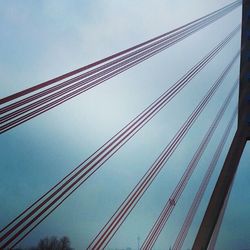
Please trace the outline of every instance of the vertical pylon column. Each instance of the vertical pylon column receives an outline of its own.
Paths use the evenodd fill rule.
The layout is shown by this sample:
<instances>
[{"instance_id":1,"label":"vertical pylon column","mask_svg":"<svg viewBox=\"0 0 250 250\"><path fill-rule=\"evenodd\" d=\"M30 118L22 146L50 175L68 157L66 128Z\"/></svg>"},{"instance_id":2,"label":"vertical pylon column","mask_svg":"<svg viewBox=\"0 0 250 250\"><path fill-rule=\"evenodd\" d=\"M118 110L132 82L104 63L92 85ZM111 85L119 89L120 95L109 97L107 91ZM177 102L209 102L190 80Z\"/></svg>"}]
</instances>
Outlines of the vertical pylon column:
<instances>
[{"instance_id":1,"label":"vertical pylon column","mask_svg":"<svg viewBox=\"0 0 250 250\"><path fill-rule=\"evenodd\" d=\"M226 158L222 169L213 192L201 224L192 249L195 250L207 249L212 235L214 231L215 227L223 208L223 206L230 189L246 143L250 138L250 0L243 0L242 17L242 25L241 48L240 78L239 104L238 117L238 127Z\"/></svg>"}]
</instances>

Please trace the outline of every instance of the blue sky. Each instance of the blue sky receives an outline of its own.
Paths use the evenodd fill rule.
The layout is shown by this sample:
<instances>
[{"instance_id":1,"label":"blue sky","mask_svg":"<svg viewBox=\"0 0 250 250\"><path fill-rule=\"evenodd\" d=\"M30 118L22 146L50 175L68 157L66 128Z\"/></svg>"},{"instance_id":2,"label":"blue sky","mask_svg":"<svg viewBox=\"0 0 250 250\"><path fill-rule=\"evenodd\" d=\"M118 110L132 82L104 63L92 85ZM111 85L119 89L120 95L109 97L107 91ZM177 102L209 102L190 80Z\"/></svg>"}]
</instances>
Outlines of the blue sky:
<instances>
[{"instance_id":1,"label":"blue sky","mask_svg":"<svg viewBox=\"0 0 250 250\"><path fill-rule=\"evenodd\" d=\"M2 135L0 142L0 180L1 186L0 225L4 225L11 219L92 153L184 74L192 66L225 37L241 21L241 7L229 15L162 53L76 98ZM183 1L141 0L53 1L0 1L0 55L0 98L22 89L47 80L168 31L226 5L232 1L198 0ZM205 93L240 47L240 33L222 52L181 93L93 176L54 213L22 242L21 246L34 245L41 238L48 235L69 235L74 249L85 249L95 235L108 219L183 123ZM135 249L137 235L143 240L158 215L188 163L221 104L238 75L239 65L238 61L212 101L156 180L110 243L109 248L123 248L129 246ZM195 191L208 164L214 149L237 101L236 94L226 114L181 199L156 244L155 249L165 249L171 244L180 227ZM184 248L191 247L195 234L230 142L228 142L185 243ZM220 249L226 249L221 242Z\"/></svg>"}]
</instances>

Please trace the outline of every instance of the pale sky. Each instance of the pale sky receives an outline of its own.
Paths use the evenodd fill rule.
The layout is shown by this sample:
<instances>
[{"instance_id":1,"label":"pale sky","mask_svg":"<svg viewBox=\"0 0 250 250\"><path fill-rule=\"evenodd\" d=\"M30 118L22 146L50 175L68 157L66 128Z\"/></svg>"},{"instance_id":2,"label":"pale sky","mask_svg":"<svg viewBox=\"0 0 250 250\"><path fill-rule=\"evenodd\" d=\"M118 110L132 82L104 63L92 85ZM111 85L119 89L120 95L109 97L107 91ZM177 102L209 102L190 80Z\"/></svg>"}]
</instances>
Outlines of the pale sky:
<instances>
[{"instance_id":1,"label":"pale sky","mask_svg":"<svg viewBox=\"0 0 250 250\"><path fill-rule=\"evenodd\" d=\"M241 8L238 8L227 16L172 47L124 73L44 114L1 135L0 144L0 200L0 227L5 225L13 218L110 138L167 89L202 58L241 22ZM218 1L192 0L188 1L156 0L81 0L8 1L0 0L0 98L60 75L161 34L220 8L233 1L224 0ZM53 235L59 236L68 235L75 249L85 249L134 186L154 161L238 50L240 45L240 33L207 66L192 82L131 140L114 155L109 161L20 244L23 247L34 245L43 237ZM138 236L143 241L174 188L218 110L239 73L239 60L210 103L173 156L114 237L107 247L120 249L129 247L136 249ZM179 202L155 245L155 250L168 249L173 242L180 228L210 159L237 102L236 94ZM198 212L184 245L184 249L191 247L200 222L234 132L234 127ZM221 242L217 250L228 250L229 234L220 235ZM241 247L250 247L250 242ZM225 223L223 231L228 229Z\"/></svg>"}]
</instances>

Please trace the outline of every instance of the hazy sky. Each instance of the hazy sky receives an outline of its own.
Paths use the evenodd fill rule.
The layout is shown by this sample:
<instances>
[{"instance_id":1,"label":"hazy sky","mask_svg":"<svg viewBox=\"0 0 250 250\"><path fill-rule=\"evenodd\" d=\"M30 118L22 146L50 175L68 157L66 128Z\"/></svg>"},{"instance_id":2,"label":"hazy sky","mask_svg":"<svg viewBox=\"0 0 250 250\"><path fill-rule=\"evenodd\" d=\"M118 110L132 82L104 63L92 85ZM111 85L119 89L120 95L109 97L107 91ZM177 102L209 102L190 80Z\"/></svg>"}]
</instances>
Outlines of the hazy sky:
<instances>
[{"instance_id":1,"label":"hazy sky","mask_svg":"<svg viewBox=\"0 0 250 250\"><path fill-rule=\"evenodd\" d=\"M2 135L0 139L0 201L0 226L3 226L92 153L132 119L178 79L241 22L241 7L229 15L149 60L52 110ZM0 0L0 98L25 88L52 78L168 31L222 7L233 1L201 0L178 1L166 0L87 0L8 1ZM19 246L28 246L36 244L40 238L50 235L69 235L74 249L85 249L94 237L167 144L206 92L235 54L240 45L240 32L205 69L163 110L149 123L58 209L23 241ZM138 235L142 242L175 186L232 85L238 76L239 62L237 62L222 86L183 142L110 243L109 248L124 248L129 246L136 250ZM236 94L189 183L160 237L155 245L156 250L167 249L173 242L182 224L185 214L190 205L217 144L237 102ZM183 248L191 247L205 208L236 127L234 127L229 140L213 176ZM230 249L226 244L230 234L220 235L219 250ZM250 242L246 243L241 248L250 247ZM226 220L223 231L227 232Z\"/></svg>"}]
</instances>

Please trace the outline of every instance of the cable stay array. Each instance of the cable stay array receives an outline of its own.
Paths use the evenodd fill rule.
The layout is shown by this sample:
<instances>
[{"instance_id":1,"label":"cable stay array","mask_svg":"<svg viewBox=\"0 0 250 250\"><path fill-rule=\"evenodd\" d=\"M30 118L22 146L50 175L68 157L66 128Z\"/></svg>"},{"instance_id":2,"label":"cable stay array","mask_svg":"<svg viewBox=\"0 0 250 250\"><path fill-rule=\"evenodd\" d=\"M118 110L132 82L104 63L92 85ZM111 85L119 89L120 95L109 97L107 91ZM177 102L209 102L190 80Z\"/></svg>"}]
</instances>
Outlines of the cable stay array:
<instances>
[{"instance_id":1,"label":"cable stay array","mask_svg":"<svg viewBox=\"0 0 250 250\"><path fill-rule=\"evenodd\" d=\"M236 108L233 113L231 119L230 119L222 137L218 145L214 154L207 170L204 176L197 192L195 196L188 212L185 218L185 220L180 230L174 243L172 248L173 250L177 250L181 249L186 238L189 229L203 197L205 191L216 166L221 154L229 135L235 121L238 109L239 108Z\"/></svg>"},{"instance_id":2,"label":"cable stay array","mask_svg":"<svg viewBox=\"0 0 250 250\"><path fill-rule=\"evenodd\" d=\"M60 181L47 192L15 218L0 231L0 247L5 248L10 246L14 247L58 207L92 175L118 150L165 106L195 77L222 49L240 30L240 25L238 25L229 35L205 56L182 77L150 105L134 119L107 142L88 158Z\"/></svg>"},{"instance_id":3,"label":"cable stay array","mask_svg":"<svg viewBox=\"0 0 250 250\"><path fill-rule=\"evenodd\" d=\"M238 79L234 84L223 104L216 116L213 122L201 142L193 157L189 163L179 182L176 186L174 190L169 198L166 203L162 211L151 229L146 238L141 248L142 249L147 250L152 249L154 245L165 225L172 212L185 188L191 176L198 164L214 133L228 106L238 86Z\"/></svg>"},{"instance_id":4,"label":"cable stay array","mask_svg":"<svg viewBox=\"0 0 250 250\"><path fill-rule=\"evenodd\" d=\"M101 249L105 247L109 242L122 224L147 190L151 184L166 164L169 159L183 139L192 126L204 109L218 89L229 72L231 68L239 56L239 51L217 80L208 91L191 114L171 140L152 165L140 180L114 214L106 224L97 235L87 249Z\"/></svg>"},{"instance_id":5,"label":"cable stay array","mask_svg":"<svg viewBox=\"0 0 250 250\"><path fill-rule=\"evenodd\" d=\"M207 26L226 15L242 4L241 1L236 1L231 4L171 31L125 50L93 63L53 79L6 97L0 100L0 105L4 105L0 109L0 133L3 133L41 114L81 94L115 76L159 53Z\"/></svg>"},{"instance_id":6,"label":"cable stay array","mask_svg":"<svg viewBox=\"0 0 250 250\"><path fill-rule=\"evenodd\" d=\"M5 132L39 115L44 113L61 104L99 85L174 45L225 16L241 5L243 1L239 0L202 17L161 35L73 71L0 99L0 134ZM14 218L0 230L0 249L13 249L50 215L59 207L93 175L119 150L161 111L186 87L190 85L195 77L228 45L241 29L241 25L237 25L228 35L175 82L133 119L86 159L72 170L68 174ZM241 51L237 51L233 57L210 87L194 109L152 164L102 228L97 231L87 249L92 250L104 249L109 243L163 169L167 166L168 161L185 138L189 131L209 104L226 79L239 58ZM140 249L147 250L152 249L156 242L187 185L225 113L239 85L239 78L234 83L209 128L204 135L193 156L172 193L167 199L163 209L145 238ZM174 242L173 249L177 250L182 248L190 227L221 154L234 123L237 113L237 109L235 109L224 132L201 182L180 230Z\"/></svg>"}]
</instances>

